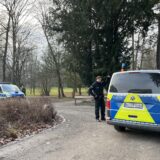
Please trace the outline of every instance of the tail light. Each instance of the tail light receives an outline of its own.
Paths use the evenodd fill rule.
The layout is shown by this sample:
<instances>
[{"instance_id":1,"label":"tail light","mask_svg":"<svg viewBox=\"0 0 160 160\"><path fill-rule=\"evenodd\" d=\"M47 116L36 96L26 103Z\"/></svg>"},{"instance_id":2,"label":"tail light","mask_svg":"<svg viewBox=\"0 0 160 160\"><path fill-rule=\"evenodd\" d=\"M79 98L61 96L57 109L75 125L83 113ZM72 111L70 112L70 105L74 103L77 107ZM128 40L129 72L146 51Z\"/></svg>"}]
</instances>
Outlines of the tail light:
<instances>
[{"instance_id":1,"label":"tail light","mask_svg":"<svg viewBox=\"0 0 160 160\"><path fill-rule=\"evenodd\" d=\"M111 107L111 103L110 99L107 99L106 105L107 109L110 109Z\"/></svg>"}]
</instances>

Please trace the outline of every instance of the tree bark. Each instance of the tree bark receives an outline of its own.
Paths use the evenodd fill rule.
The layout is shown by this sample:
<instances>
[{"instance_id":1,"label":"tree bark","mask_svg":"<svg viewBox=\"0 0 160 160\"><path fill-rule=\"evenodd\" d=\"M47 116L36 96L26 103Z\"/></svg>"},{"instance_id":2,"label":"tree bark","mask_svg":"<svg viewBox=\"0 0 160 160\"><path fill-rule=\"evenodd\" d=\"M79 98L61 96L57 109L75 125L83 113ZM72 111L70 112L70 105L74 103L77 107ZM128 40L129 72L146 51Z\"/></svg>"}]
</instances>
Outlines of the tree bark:
<instances>
[{"instance_id":1,"label":"tree bark","mask_svg":"<svg viewBox=\"0 0 160 160\"><path fill-rule=\"evenodd\" d=\"M64 98L65 96L62 83L61 75L59 69L57 69L57 74L58 80L59 92L59 96L58 97L60 98Z\"/></svg>"},{"instance_id":2,"label":"tree bark","mask_svg":"<svg viewBox=\"0 0 160 160\"><path fill-rule=\"evenodd\" d=\"M141 32L140 34L139 32L138 37L136 48L135 59L135 69L138 69L138 55L140 47L140 43L139 45L140 41L140 36Z\"/></svg>"},{"instance_id":3,"label":"tree bark","mask_svg":"<svg viewBox=\"0 0 160 160\"><path fill-rule=\"evenodd\" d=\"M79 88L79 95L81 96L82 95L81 86L77 87Z\"/></svg>"},{"instance_id":4,"label":"tree bark","mask_svg":"<svg viewBox=\"0 0 160 160\"><path fill-rule=\"evenodd\" d=\"M13 48L13 57L12 62L13 60L12 65L12 82L15 83L16 83L16 80L15 77L16 79L15 74L15 67L16 61L15 63L16 59L16 51L17 49L16 44L17 40L16 29L16 23L14 21L14 16L12 16L12 34L13 38L12 36Z\"/></svg>"},{"instance_id":5,"label":"tree bark","mask_svg":"<svg viewBox=\"0 0 160 160\"><path fill-rule=\"evenodd\" d=\"M135 48L134 43L134 32L133 30L132 37L132 68L134 71L135 67L135 57L134 52Z\"/></svg>"},{"instance_id":6,"label":"tree bark","mask_svg":"<svg viewBox=\"0 0 160 160\"><path fill-rule=\"evenodd\" d=\"M58 91L58 98L62 98L65 97L65 96L62 83L61 75L60 71L60 67L58 63L55 54L54 56L54 52L50 43L48 36L46 32L46 30L44 27L43 29L48 45L51 52L51 56L53 57L53 60L55 64L56 70L58 81L59 90Z\"/></svg>"},{"instance_id":7,"label":"tree bark","mask_svg":"<svg viewBox=\"0 0 160 160\"><path fill-rule=\"evenodd\" d=\"M8 48L9 39L10 25L10 20L11 18L9 13L9 17L7 25L6 33L6 37L5 48L3 56L3 80L5 83L6 79L6 63Z\"/></svg>"},{"instance_id":8,"label":"tree bark","mask_svg":"<svg viewBox=\"0 0 160 160\"><path fill-rule=\"evenodd\" d=\"M75 97L77 90L77 76L75 70L74 72L74 81L73 94L73 99Z\"/></svg>"},{"instance_id":9,"label":"tree bark","mask_svg":"<svg viewBox=\"0 0 160 160\"><path fill-rule=\"evenodd\" d=\"M143 67L144 54L144 48L145 42L145 38L144 36L142 45L141 50L141 56L140 69L144 68Z\"/></svg>"},{"instance_id":10,"label":"tree bark","mask_svg":"<svg viewBox=\"0 0 160 160\"><path fill-rule=\"evenodd\" d=\"M157 46L157 52L156 57L157 69L160 69L160 15L158 18L158 33Z\"/></svg>"}]
</instances>

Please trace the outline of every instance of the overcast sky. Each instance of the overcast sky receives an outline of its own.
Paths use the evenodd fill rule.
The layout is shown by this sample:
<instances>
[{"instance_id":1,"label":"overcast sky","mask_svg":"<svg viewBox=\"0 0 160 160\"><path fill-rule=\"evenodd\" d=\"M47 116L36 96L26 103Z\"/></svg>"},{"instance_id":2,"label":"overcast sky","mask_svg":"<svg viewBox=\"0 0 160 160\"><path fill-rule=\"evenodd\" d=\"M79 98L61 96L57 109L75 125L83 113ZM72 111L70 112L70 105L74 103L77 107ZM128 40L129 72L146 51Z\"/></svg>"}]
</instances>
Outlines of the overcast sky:
<instances>
[{"instance_id":1,"label":"overcast sky","mask_svg":"<svg viewBox=\"0 0 160 160\"><path fill-rule=\"evenodd\" d=\"M39 57L40 57L47 46L46 40L43 33L43 30L42 30L40 25L37 19L36 18L36 13L37 7L39 2L43 0L29 0L29 4L30 3L34 2L34 6L33 4L31 8L31 4L29 7L29 11L27 15L25 16L24 17L21 21L21 23L23 23L26 25L23 27L30 28L32 31L32 35L30 41L30 43L34 45L35 46L37 46L37 50L36 51ZM0 16L1 18L4 17L5 13L5 8L0 5ZM1 1L3 0L0 0Z\"/></svg>"}]
</instances>

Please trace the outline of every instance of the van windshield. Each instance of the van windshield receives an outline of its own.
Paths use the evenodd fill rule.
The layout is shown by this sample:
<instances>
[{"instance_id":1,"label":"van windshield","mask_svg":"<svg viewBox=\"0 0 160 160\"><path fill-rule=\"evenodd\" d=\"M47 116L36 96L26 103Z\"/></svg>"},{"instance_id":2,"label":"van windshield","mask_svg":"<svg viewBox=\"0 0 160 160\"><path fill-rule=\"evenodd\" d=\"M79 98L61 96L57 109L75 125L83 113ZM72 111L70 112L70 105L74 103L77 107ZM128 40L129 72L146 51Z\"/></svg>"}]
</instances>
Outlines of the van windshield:
<instances>
[{"instance_id":1,"label":"van windshield","mask_svg":"<svg viewBox=\"0 0 160 160\"><path fill-rule=\"evenodd\" d=\"M109 91L115 93L134 93L151 94L149 93L156 94L160 94L160 73L150 73L134 72L131 72L127 73L115 74L112 79L111 82Z\"/></svg>"}]
</instances>

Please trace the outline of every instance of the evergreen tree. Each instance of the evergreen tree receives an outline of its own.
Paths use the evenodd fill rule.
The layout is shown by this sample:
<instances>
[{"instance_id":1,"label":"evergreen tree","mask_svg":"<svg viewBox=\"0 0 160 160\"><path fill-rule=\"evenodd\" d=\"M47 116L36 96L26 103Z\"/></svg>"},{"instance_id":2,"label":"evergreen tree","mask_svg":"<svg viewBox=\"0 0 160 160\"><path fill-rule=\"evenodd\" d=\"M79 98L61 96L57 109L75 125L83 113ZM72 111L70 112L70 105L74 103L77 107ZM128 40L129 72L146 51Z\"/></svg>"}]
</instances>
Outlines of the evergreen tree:
<instances>
[{"instance_id":1,"label":"evergreen tree","mask_svg":"<svg viewBox=\"0 0 160 160\"><path fill-rule=\"evenodd\" d=\"M132 53L131 48L129 48L129 39L135 31L140 28L143 35L146 35L149 27L154 19L154 15L152 9L154 5L159 1L157 0L136 0L132 1L122 0L69 0L53 0L54 4L54 8L51 8L49 20L51 24L47 27L52 35L55 32L62 32L62 36L61 40L65 45L65 47L75 60L79 67L76 67L76 71L81 77L83 81L86 85L90 85L96 75L100 75L105 76L121 69L121 64L125 63L128 69L130 65L130 60Z\"/></svg>"}]
</instances>

